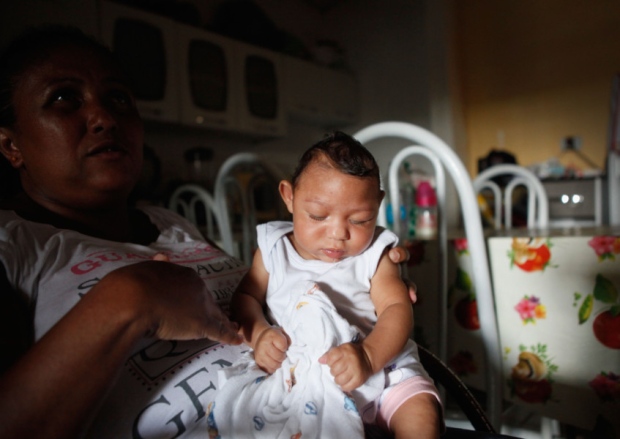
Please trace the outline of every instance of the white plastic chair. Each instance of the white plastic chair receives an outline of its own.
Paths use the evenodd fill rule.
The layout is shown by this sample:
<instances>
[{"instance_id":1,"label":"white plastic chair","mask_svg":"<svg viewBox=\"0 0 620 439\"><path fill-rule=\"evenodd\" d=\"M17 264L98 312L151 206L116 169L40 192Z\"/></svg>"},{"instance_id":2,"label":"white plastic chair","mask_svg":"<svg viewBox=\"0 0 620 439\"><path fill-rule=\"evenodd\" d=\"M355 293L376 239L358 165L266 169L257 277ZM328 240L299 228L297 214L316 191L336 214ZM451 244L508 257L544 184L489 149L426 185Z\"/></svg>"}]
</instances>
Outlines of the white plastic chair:
<instances>
[{"instance_id":1,"label":"white plastic chair","mask_svg":"<svg viewBox=\"0 0 620 439\"><path fill-rule=\"evenodd\" d=\"M241 211L241 232L240 243L241 249L239 257L247 264L251 264L253 256L253 250L257 247L256 239L257 211L254 197L255 191L259 184L264 184L266 179L271 179L274 183L274 193L279 201L277 183L285 178L281 171L255 153L243 152L229 157L221 166L216 176L214 192L214 197L223 222L229 223L229 229L233 230L231 218L232 200L235 196L239 200ZM251 170L252 176L246 181L240 180L235 172L242 166ZM282 212L278 211L278 218L283 216Z\"/></svg>"},{"instance_id":2,"label":"white plastic chair","mask_svg":"<svg viewBox=\"0 0 620 439\"><path fill-rule=\"evenodd\" d=\"M472 274L477 300L482 341L485 349L488 371L486 379L487 401L487 412L493 426L499 429L502 409L502 360L488 260L481 219L472 182L462 162L453 150L437 136L425 129L408 123L398 122L382 122L365 128L355 134L355 138L364 144L380 138L402 138L415 144L404 148L392 160L389 171L388 193L393 208L393 218L398 218L399 194L398 169L405 158L415 154L427 156L435 168L439 216L438 235L440 246L440 262L442 269L442 286L440 302L440 328L442 345L440 351L445 357L447 338L447 292L445 271L447 266L447 226L445 211L445 180L444 171L451 176L459 197L469 251L474 262ZM395 233L399 233L399 221L394 221ZM379 222L385 224L385 218L380 218Z\"/></svg>"},{"instance_id":3,"label":"white plastic chair","mask_svg":"<svg viewBox=\"0 0 620 439\"><path fill-rule=\"evenodd\" d=\"M214 198L204 187L196 184L185 184L178 187L171 196L168 204L168 208L179 213L186 218L200 229L202 225L197 214L199 210L203 213L205 224L202 231L206 237L219 244L223 250L232 255L236 255L232 237L232 233L229 222L221 216L221 211Z\"/></svg>"},{"instance_id":4,"label":"white plastic chair","mask_svg":"<svg viewBox=\"0 0 620 439\"><path fill-rule=\"evenodd\" d=\"M504 225L506 229L512 229L512 196L515 188L521 185L526 187L528 195L527 228L547 228L549 221L549 213L548 198L543 185L533 172L518 165L510 164L500 164L488 168L482 172L474 179L473 184L476 194L485 189L490 189L494 195L494 225L496 230L502 229L502 200L504 207ZM491 179L502 175L513 175L514 177L506 186L503 191L503 197L501 187Z\"/></svg>"}]
</instances>

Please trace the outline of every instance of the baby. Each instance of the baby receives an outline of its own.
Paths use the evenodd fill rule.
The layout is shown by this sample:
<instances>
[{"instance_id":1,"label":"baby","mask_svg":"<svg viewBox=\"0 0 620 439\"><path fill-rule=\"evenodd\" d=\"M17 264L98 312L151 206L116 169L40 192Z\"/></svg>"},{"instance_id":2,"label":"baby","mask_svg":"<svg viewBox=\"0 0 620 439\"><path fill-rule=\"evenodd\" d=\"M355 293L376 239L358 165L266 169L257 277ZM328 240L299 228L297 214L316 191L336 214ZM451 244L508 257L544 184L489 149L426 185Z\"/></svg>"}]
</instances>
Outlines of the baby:
<instances>
[{"instance_id":1,"label":"baby","mask_svg":"<svg viewBox=\"0 0 620 439\"><path fill-rule=\"evenodd\" d=\"M398 438L437 438L441 432L441 414L438 393L419 361L416 344L409 338L413 325L413 313L407 287L400 277L399 267L389 260L387 253L398 240L392 232L376 227L376 220L384 193L381 189L379 169L374 157L358 141L341 132L334 132L304 152L291 181L280 181L280 194L293 218L292 222L275 222L259 225L257 229L259 246L250 269L233 295L232 312L253 352L253 361L263 375L283 373L283 393L290 392L302 379L298 366L300 351L307 355L316 346L324 346L305 373L313 366L329 371L331 383L353 401L363 421L389 430ZM308 324L302 324L303 314L295 314L307 304L321 307L321 311L312 313ZM259 419L257 429L263 429L268 421L262 415L253 417ZM313 412L330 405L317 404L313 399ZM305 338L299 341L300 329L306 330ZM336 332L335 343L327 336ZM379 391L374 393L371 388L379 383ZM320 318L335 322L316 323ZM247 365L236 372L247 373ZM300 431L306 438L308 431Z\"/></svg>"}]
</instances>

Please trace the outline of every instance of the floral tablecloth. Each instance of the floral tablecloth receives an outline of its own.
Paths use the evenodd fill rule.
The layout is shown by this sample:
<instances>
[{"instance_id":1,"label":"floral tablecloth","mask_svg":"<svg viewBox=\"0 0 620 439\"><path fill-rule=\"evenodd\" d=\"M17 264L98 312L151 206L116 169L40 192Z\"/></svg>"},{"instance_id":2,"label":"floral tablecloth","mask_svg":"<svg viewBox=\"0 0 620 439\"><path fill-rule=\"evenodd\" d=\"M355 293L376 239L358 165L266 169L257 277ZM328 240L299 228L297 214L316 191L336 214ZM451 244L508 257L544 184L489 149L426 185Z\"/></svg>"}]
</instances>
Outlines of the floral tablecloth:
<instances>
[{"instance_id":1,"label":"floral tablecloth","mask_svg":"<svg viewBox=\"0 0 620 439\"><path fill-rule=\"evenodd\" d=\"M504 395L507 400L530 407L538 413L578 427L598 431L601 437L620 437L620 236L558 236L554 237L493 237L488 239L488 247L503 355Z\"/></svg>"},{"instance_id":2,"label":"floral tablecloth","mask_svg":"<svg viewBox=\"0 0 620 439\"><path fill-rule=\"evenodd\" d=\"M512 403L528 407L537 413L583 429L594 431L597 438L620 438L620 235L561 236L523 237L497 236L488 238L489 259L498 316L501 346L503 350L504 398ZM448 326L447 363L470 388L484 391L486 384L486 369L477 313L476 291L471 280L472 262L466 239L452 239L448 268ZM408 274L418 284L418 302L415 309L416 329L414 336L417 342L438 353L437 314L439 310L438 256L435 241L411 243L409 250L412 255Z\"/></svg>"}]
</instances>

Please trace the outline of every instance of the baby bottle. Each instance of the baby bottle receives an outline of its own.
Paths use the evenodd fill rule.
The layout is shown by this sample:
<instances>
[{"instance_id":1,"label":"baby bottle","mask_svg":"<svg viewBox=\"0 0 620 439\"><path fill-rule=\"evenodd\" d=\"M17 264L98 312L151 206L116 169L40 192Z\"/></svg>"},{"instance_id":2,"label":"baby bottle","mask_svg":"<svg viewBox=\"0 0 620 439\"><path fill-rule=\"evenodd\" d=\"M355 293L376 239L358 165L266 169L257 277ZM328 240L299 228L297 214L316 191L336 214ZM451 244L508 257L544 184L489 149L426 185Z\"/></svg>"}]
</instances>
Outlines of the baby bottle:
<instances>
[{"instance_id":1,"label":"baby bottle","mask_svg":"<svg viewBox=\"0 0 620 439\"><path fill-rule=\"evenodd\" d=\"M437 232L437 201L435 192L429 181L423 181L419 183L416 192L416 224L415 229L416 237L420 239L430 239L435 237Z\"/></svg>"}]
</instances>

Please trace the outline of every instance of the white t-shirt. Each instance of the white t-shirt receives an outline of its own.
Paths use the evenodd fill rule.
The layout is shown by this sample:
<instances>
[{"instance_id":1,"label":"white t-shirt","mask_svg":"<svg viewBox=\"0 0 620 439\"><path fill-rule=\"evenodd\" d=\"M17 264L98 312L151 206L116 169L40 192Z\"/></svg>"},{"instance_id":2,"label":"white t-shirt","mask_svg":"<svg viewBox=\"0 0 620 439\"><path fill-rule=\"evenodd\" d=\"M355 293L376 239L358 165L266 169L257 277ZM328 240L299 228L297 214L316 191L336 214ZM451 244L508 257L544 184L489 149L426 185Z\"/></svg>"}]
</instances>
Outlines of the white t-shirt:
<instances>
[{"instance_id":1,"label":"white t-shirt","mask_svg":"<svg viewBox=\"0 0 620 439\"><path fill-rule=\"evenodd\" d=\"M39 339L52 327L105 275L116 268L152 258L157 253L166 253L172 262L193 268L201 276L220 305L226 308L234 290L247 270L242 263L206 243L196 228L179 215L159 207L141 208L160 231L157 241L148 245L114 242L91 237L73 231L58 229L52 226L24 220L11 211L0 211L0 262L6 269L8 280L15 290L28 298L34 312L34 327L35 341ZM102 407L87 436L91 438L207 438L211 406L218 386L216 371L234 362L247 347L222 345L206 339L184 342L154 340L145 340L130 356L121 371L120 377Z\"/></svg>"}]
</instances>

